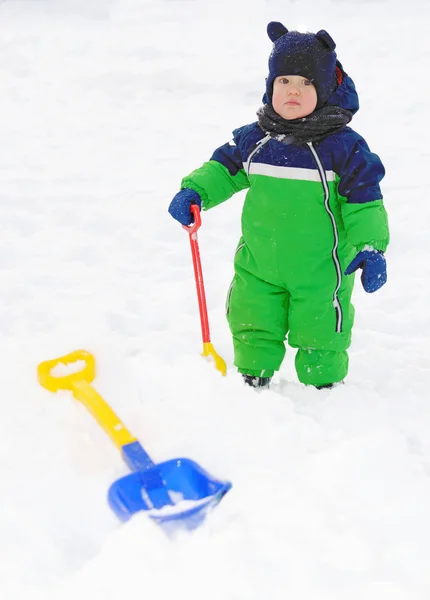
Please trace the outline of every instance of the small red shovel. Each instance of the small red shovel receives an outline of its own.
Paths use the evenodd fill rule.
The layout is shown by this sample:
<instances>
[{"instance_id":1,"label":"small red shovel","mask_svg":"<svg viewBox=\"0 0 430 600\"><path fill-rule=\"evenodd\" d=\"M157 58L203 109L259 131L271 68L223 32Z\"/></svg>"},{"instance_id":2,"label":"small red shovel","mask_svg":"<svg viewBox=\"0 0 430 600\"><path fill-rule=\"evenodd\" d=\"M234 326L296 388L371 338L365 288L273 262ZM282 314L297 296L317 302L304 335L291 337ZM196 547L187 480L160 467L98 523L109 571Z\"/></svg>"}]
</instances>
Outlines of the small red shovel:
<instances>
[{"instance_id":1,"label":"small red shovel","mask_svg":"<svg viewBox=\"0 0 430 600\"><path fill-rule=\"evenodd\" d=\"M190 207L194 218L194 223L190 226L182 226L189 234L190 243L195 277L198 301L201 324L203 347L202 357L211 356L214 360L216 369L220 371L224 377L227 372L227 366L224 360L215 350L210 340L210 333L207 309L202 270L199 249L197 232L201 225L201 221L200 208L194 204Z\"/></svg>"}]
</instances>

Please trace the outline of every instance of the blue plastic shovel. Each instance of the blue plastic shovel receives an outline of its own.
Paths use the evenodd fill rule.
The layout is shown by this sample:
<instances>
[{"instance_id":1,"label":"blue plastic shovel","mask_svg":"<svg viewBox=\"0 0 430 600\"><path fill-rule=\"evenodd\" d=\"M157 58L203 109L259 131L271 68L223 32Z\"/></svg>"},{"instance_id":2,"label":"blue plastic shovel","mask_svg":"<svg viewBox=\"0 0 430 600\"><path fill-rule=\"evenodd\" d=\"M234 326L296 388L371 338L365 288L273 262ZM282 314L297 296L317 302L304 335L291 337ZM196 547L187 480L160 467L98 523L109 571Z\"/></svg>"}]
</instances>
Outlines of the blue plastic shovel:
<instances>
[{"instance_id":1,"label":"blue plastic shovel","mask_svg":"<svg viewBox=\"0 0 430 600\"><path fill-rule=\"evenodd\" d=\"M149 517L168 529L177 522L192 530L202 523L206 515L232 487L231 482L215 479L195 462L186 458L178 458L155 464L139 442L127 429L114 412L90 384L95 376L95 358L86 350L79 350L62 357L41 363L38 368L38 378L41 385L51 391L71 390L76 399L82 402L120 450L124 460L133 473L120 478L111 485L108 492L108 502L117 516L124 521L139 511L146 511ZM83 368L77 372L57 377L51 373L54 368L73 363L84 364Z\"/></svg>"}]
</instances>

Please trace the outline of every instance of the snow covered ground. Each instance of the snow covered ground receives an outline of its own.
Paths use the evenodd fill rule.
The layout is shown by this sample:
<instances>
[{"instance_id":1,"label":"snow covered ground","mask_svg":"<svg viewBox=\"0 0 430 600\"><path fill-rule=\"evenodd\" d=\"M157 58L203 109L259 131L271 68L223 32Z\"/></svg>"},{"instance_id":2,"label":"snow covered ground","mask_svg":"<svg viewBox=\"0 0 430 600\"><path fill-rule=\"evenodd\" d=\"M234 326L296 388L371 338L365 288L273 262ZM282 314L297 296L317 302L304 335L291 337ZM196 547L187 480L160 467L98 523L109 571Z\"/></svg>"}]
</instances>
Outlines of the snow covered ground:
<instances>
[{"instance_id":1,"label":"snow covered ground","mask_svg":"<svg viewBox=\"0 0 430 600\"><path fill-rule=\"evenodd\" d=\"M154 600L285 600L427 600L430 596L430 264L428 171L429 9L427 1L385 2L246 0L5 0L0 5L0 383L0 596L2 600L150 598ZM362 108L352 123L382 157L388 172L382 185L393 235L388 253L389 283L375 295L366 295L358 284L355 293L357 316L348 383L328 393L303 387L295 377L291 350L271 390L259 394L244 388L232 365L232 349L224 312L225 295L232 275L232 258L240 227L241 195L206 214L199 236L214 346L229 364L227 379L200 357L200 328L187 234L167 215L167 206L183 175L200 165L240 125L253 121L262 96L270 43L264 31L269 20L281 20L290 28L327 29L337 42L338 56L357 84ZM233 481L233 488L199 530L170 539L142 514L121 526L105 504L108 485L127 472L114 446L81 405L64 392L54 395L37 385L37 363L84 347L97 357L98 373L94 385L157 461L187 455L215 475Z\"/></svg>"}]
</instances>

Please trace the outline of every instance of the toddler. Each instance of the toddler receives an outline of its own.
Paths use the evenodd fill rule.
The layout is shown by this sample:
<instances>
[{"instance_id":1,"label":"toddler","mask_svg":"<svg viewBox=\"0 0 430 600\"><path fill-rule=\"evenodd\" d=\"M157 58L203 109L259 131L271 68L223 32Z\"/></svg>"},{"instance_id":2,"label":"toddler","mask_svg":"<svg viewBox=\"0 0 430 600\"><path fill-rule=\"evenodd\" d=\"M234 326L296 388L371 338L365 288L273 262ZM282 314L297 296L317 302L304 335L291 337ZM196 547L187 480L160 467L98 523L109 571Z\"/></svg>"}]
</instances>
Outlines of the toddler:
<instances>
[{"instance_id":1,"label":"toddler","mask_svg":"<svg viewBox=\"0 0 430 600\"><path fill-rule=\"evenodd\" d=\"M207 210L225 201L237 192L248 188L242 215L242 233L234 258L234 277L227 295L226 311L234 346L234 362L246 383L255 387L266 387L283 361L287 337L289 346L296 349L295 365L299 382L319 388L329 388L346 378L354 315L351 299L356 269L362 269L361 280L366 292L375 292L387 281L385 253L389 240L387 217L379 184L384 175L384 168L378 156L370 151L364 139L347 125L359 106L354 84L336 57L334 41L324 29L315 34L287 30L280 22L270 22L267 31L273 44L262 107L257 111L258 121L234 130L232 141L216 149L209 161L182 180L181 189L169 206L169 213L184 226L192 223L191 204Z\"/></svg>"}]
</instances>

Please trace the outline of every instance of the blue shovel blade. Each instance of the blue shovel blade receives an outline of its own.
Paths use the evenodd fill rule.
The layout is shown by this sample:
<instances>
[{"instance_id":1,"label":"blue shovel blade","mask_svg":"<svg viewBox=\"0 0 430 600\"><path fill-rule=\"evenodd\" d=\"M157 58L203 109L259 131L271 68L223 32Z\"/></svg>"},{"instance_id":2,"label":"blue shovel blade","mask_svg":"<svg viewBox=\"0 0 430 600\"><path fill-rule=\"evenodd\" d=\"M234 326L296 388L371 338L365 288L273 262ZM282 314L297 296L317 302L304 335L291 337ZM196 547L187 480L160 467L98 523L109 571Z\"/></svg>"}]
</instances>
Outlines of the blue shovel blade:
<instances>
[{"instance_id":1,"label":"blue shovel blade","mask_svg":"<svg viewBox=\"0 0 430 600\"><path fill-rule=\"evenodd\" d=\"M147 511L148 516L161 524L174 521L183 521L187 528L192 529L200 525L209 510L213 508L231 488L231 483L213 478L195 462L189 459L181 458L167 461L156 465L144 471L138 471L121 478L112 484L108 493L108 502L114 512L121 520L126 521L135 513L141 511Z\"/></svg>"}]
</instances>

